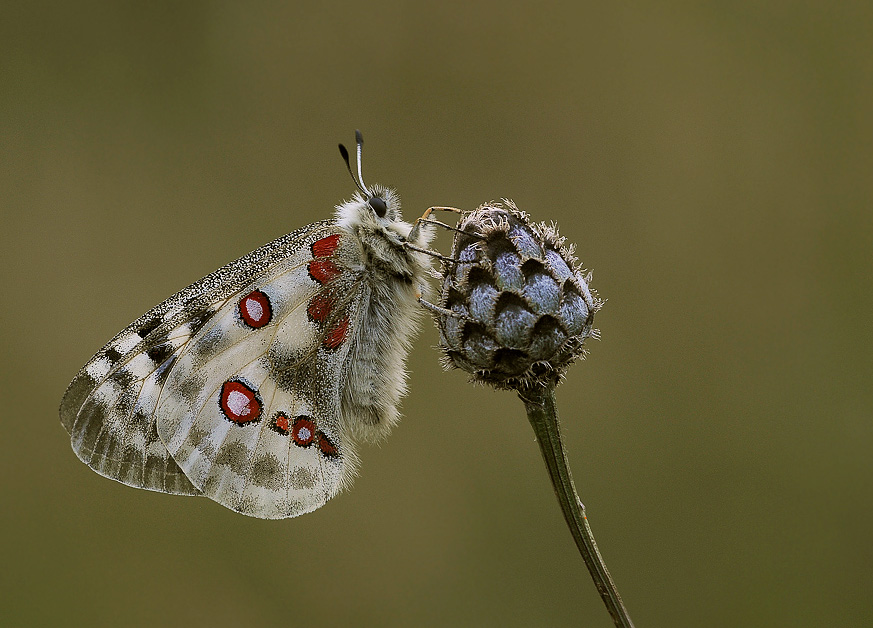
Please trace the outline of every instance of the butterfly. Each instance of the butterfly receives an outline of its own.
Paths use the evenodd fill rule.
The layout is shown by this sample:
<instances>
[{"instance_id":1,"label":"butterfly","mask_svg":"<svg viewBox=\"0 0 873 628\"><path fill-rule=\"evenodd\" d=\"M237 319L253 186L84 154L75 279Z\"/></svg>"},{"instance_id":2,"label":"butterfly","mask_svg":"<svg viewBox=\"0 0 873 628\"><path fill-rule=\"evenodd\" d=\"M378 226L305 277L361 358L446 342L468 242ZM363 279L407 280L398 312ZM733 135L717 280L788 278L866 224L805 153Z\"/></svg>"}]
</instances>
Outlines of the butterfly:
<instances>
[{"instance_id":1,"label":"butterfly","mask_svg":"<svg viewBox=\"0 0 873 628\"><path fill-rule=\"evenodd\" d=\"M430 225L418 220L415 226L402 220L399 198L393 190L377 185L366 187L361 174L362 135L356 131L357 179L344 146L339 147L357 189L353 197L337 206L334 218L307 225L226 265L160 303L124 329L90 359L70 383L59 409L77 456L97 473L134 487L174 494L205 496L239 513L269 519L293 517L319 508L351 482L357 466L355 443L382 439L398 421L398 402L406 390L405 363L421 309L419 302L428 294Z\"/></svg>"}]
</instances>

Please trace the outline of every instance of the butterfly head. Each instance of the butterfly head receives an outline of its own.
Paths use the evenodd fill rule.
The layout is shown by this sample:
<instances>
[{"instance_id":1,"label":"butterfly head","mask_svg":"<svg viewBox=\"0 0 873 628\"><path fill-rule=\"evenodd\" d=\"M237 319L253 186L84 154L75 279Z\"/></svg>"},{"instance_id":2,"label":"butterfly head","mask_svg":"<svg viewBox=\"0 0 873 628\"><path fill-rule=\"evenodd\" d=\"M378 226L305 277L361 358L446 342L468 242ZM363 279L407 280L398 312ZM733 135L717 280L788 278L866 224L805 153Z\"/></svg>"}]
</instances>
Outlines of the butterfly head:
<instances>
[{"instance_id":1,"label":"butterfly head","mask_svg":"<svg viewBox=\"0 0 873 628\"><path fill-rule=\"evenodd\" d=\"M378 234L397 246L402 246L413 227L402 220L399 197L394 190L378 185L366 186L363 180L361 163L363 139L360 131L356 131L356 153L357 177L350 164L349 153L344 144L339 144L339 149L358 191L351 200L337 207L337 223L348 232L361 235L363 233ZM430 241L431 231L426 229L418 230L418 235L415 244L425 245Z\"/></svg>"},{"instance_id":2,"label":"butterfly head","mask_svg":"<svg viewBox=\"0 0 873 628\"><path fill-rule=\"evenodd\" d=\"M362 191L357 192L352 198L337 207L337 221L346 230L353 233L362 229L369 232L390 231L396 232L405 237L408 233L410 226L402 220L399 195L392 189L378 185L374 185Z\"/></svg>"}]
</instances>

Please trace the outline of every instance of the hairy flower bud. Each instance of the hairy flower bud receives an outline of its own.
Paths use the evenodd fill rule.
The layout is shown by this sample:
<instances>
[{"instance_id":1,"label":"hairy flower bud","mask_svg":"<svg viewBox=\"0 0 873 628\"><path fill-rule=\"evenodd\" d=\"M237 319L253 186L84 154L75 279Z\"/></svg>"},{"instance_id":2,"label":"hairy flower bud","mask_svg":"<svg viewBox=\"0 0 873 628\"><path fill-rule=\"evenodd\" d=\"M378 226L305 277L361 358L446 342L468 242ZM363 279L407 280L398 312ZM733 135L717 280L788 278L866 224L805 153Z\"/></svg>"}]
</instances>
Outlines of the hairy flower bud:
<instances>
[{"instance_id":1,"label":"hairy flower bud","mask_svg":"<svg viewBox=\"0 0 873 628\"><path fill-rule=\"evenodd\" d=\"M539 382L557 382L571 363L582 355L584 338L598 335L592 326L594 314L603 303L589 287L590 275L584 276L577 266L572 245L566 245L554 226L535 224L509 200L484 205L462 216L453 242L452 257L457 263L444 263L439 306L444 310L436 316L446 365L470 372L475 380L503 388L517 388Z\"/></svg>"}]
</instances>

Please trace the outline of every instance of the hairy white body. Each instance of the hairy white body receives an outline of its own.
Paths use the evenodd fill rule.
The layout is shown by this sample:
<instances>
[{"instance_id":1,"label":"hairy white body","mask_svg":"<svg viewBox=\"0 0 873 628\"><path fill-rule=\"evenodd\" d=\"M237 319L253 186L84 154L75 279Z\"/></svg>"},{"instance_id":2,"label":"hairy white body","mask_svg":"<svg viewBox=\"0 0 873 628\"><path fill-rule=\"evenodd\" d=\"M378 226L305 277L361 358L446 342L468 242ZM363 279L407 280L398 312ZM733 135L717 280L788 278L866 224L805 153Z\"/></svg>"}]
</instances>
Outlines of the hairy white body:
<instances>
[{"instance_id":1,"label":"hairy white body","mask_svg":"<svg viewBox=\"0 0 873 628\"><path fill-rule=\"evenodd\" d=\"M365 208L366 203L360 195L337 208L337 220L339 227L351 236L348 241L357 246L348 252L346 263L359 275L362 287L360 318L350 350L349 366L343 382L342 415L344 424L357 437L372 441L384 437L399 419L398 402L406 391L406 375L405 362L423 310L418 302L419 298L428 296L429 288L426 278L429 268L429 260L426 254L409 250L404 246L413 226L401 220L399 201L393 191L382 188L373 188L375 193L383 195L389 208L385 218L379 218ZM433 235L431 229L422 229L414 244L419 247L428 245Z\"/></svg>"}]
</instances>

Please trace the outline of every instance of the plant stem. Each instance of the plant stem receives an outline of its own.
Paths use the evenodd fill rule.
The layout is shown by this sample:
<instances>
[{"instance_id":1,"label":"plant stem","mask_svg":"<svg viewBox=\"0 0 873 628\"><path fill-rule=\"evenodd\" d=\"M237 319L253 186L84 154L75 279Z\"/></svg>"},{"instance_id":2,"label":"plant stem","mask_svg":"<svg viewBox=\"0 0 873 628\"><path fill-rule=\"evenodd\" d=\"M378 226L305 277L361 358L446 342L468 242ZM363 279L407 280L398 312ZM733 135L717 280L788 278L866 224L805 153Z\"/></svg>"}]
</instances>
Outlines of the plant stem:
<instances>
[{"instance_id":1,"label":"plant stem","mask_svg":"<svg viewBox=\"0 0 873 628\"><path fill-rule=\"evenodd\" d=\"M555 401L555 386L550 384L545 386L535 385L518 390L519 397L525 405L529 420L534 431L557 497L566 521L584 561L607 608L616 626L620 628L633 628L632 622L597 547L585 513L585 509L577 494L567 461L561 438Z\"/></svg>"}]
</instances>

